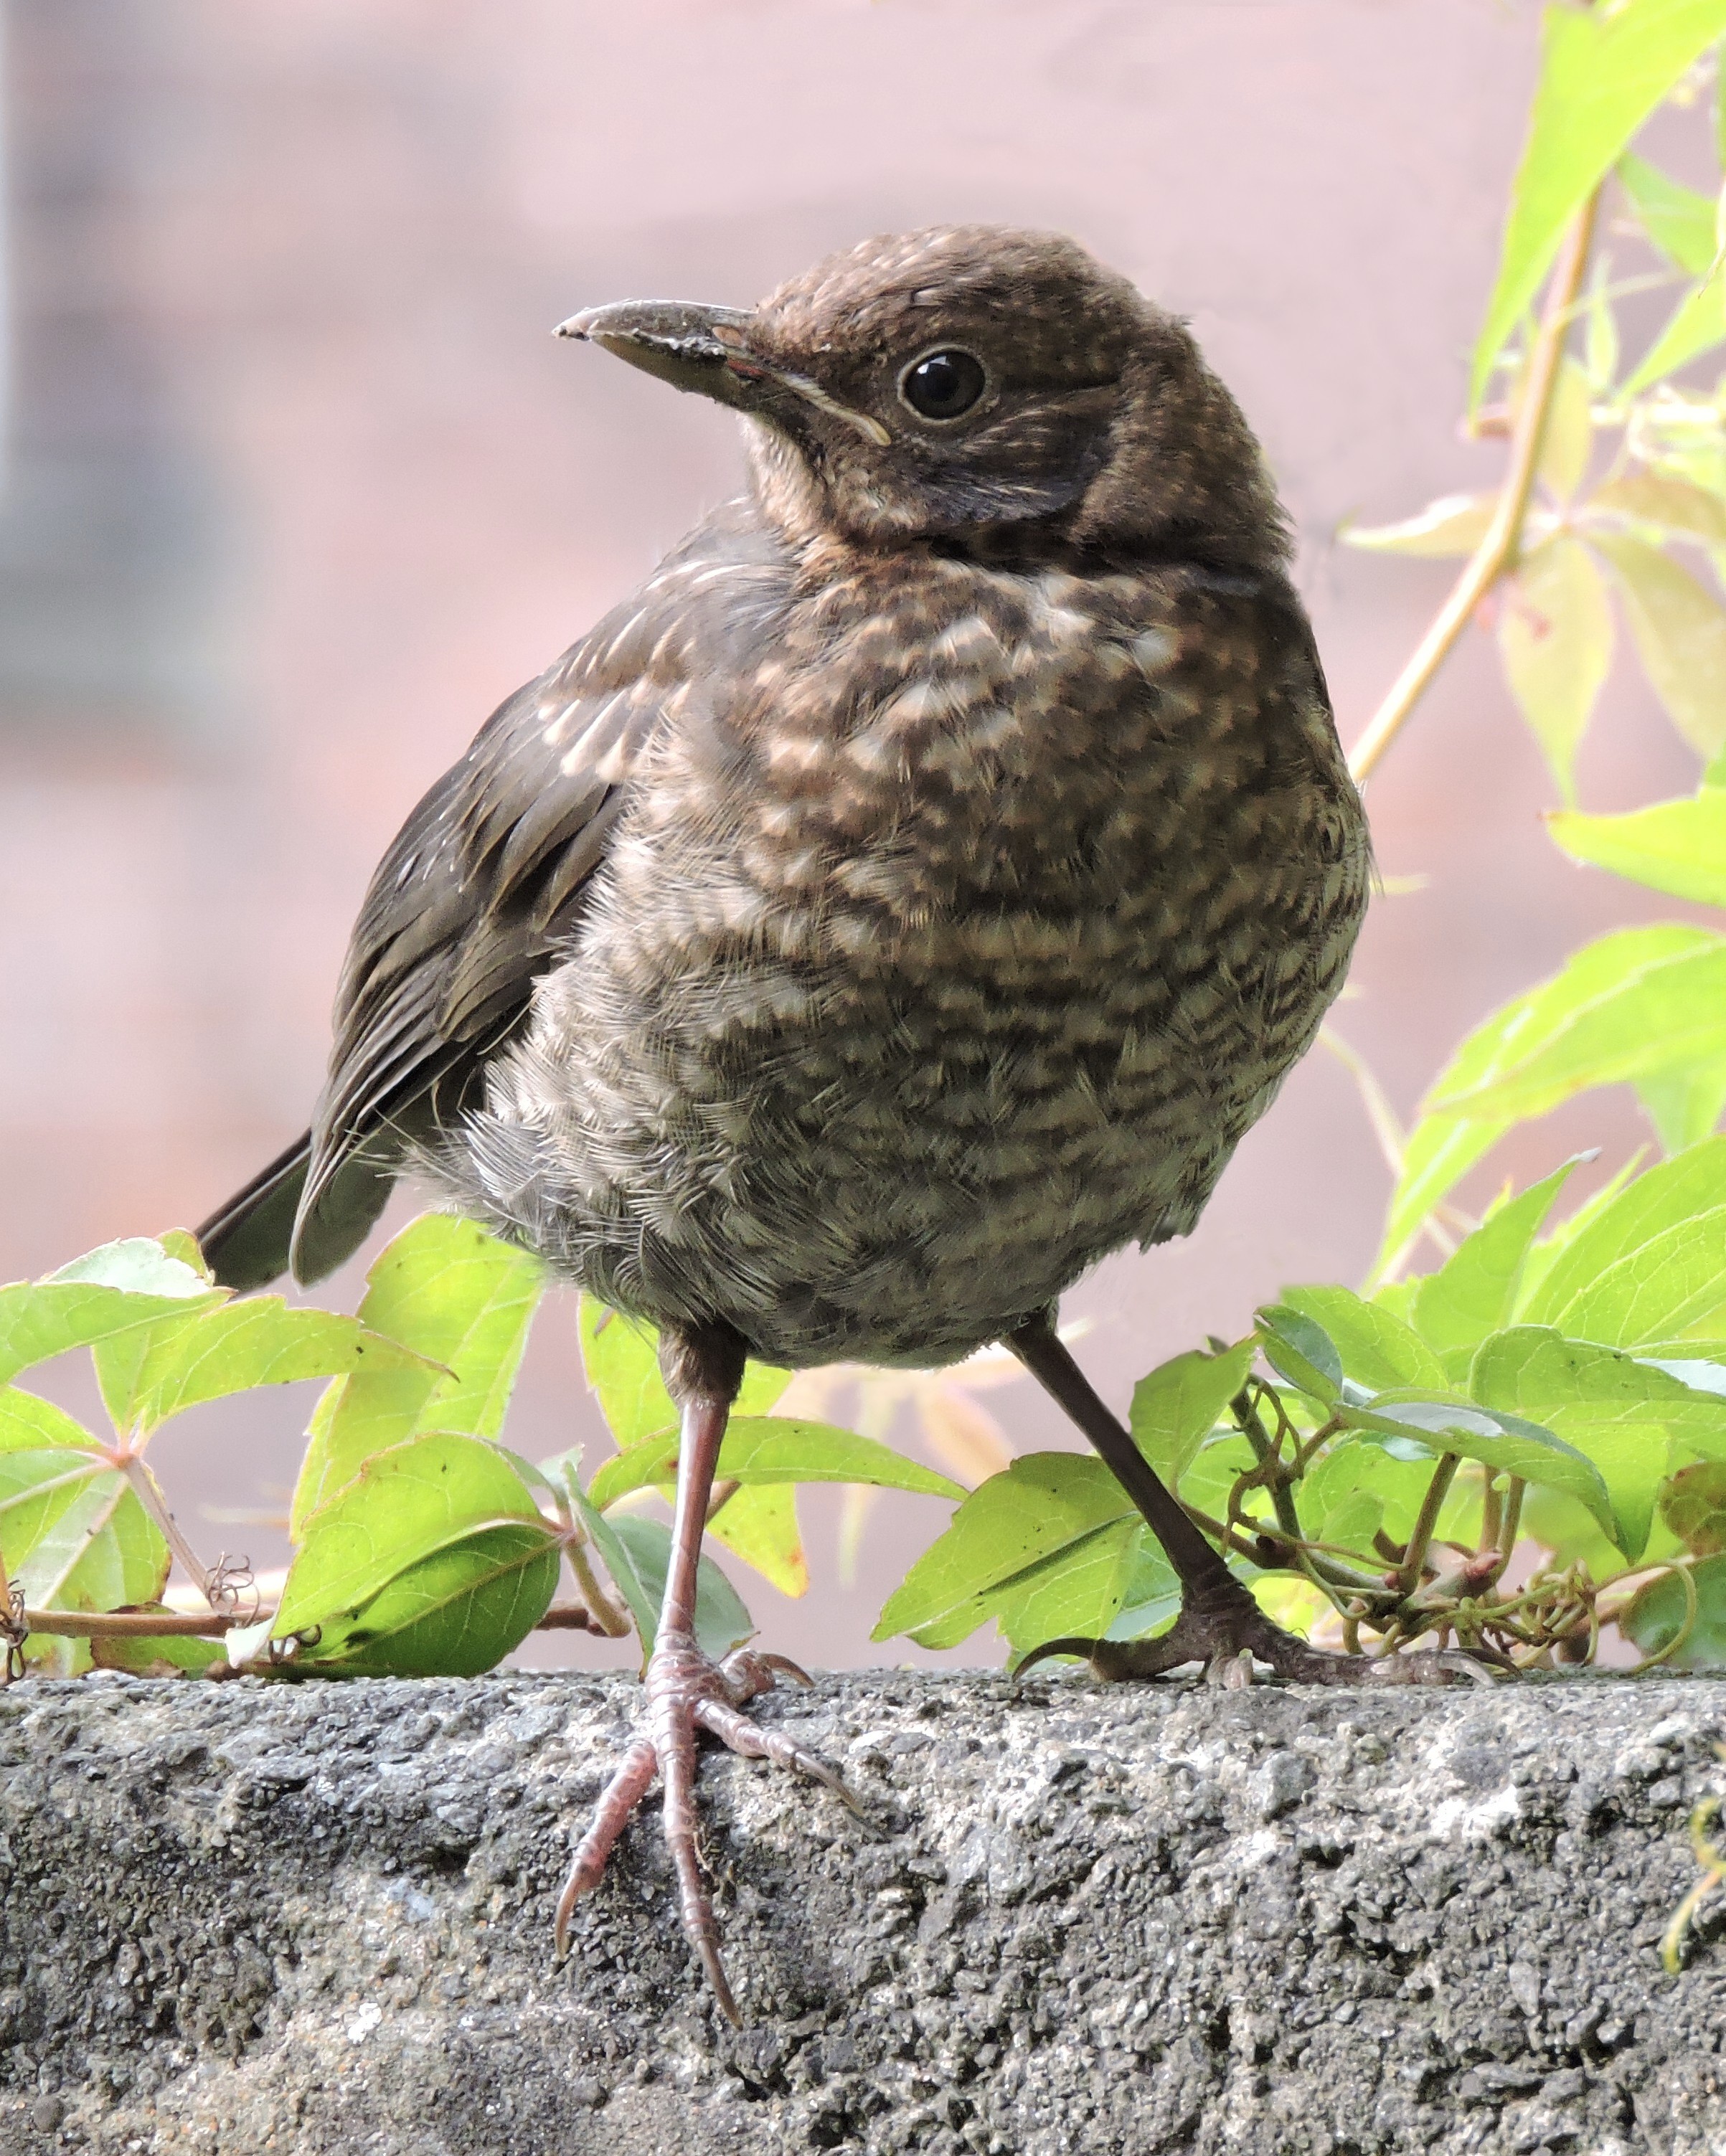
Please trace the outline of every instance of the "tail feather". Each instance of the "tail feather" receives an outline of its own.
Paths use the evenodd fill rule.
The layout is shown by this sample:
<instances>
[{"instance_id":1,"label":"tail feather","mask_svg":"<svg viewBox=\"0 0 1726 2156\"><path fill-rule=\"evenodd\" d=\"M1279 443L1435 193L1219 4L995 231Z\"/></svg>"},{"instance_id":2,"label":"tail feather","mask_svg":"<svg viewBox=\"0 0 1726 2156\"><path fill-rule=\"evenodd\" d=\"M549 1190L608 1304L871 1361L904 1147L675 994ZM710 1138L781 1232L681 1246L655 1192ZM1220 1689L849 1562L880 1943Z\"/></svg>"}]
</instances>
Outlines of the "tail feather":
<instances>
[{"instance_id":1,"label":"tail feather","mask_svg":"<svg viewBox=\"0 0 1726 2156\"><path fill-rule=\"evenodd\" d=\"M241 1291L265 1286L289 1270L295 1219L308 1169L311 1142L309 1131L295 1141L209 1218L196 1232L205 1258L219 1283Z\"/></svg>"},{"instance_id":2,"label":"tail feather","mask_svg":"<svg viewBox=\"0 0 1726 2156\"><path fill-rule=\"evenodd\" d=\"M311 1151L311 1135L307 1132L289 1147L206 1221L196 1234L216 1281L242 1293L265 1286L290 1270L296 1282L309 1286L336 1270L358 1248L383 1211L401 1165L401 1147L355 1150L342 1164L309 1209L303 1204Z\"/></svg>"}]
</instances>

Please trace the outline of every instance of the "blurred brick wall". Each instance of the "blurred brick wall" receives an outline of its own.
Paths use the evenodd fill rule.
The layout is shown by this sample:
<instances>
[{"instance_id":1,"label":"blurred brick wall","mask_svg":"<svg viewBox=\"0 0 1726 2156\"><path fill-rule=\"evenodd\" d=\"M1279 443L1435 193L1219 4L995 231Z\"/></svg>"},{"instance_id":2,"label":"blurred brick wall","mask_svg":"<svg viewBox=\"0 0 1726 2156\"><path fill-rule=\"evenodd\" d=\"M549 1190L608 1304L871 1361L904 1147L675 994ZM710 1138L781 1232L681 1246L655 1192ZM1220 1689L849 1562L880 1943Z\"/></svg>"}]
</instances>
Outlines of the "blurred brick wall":
<instances>
[{"instance_id":1,"label":"blurred brick wall","mask_svg":"<svg viewBox=\"0 0 1726 2156\"><path fill-rule=\"evenodd\" d=\"M739 470L725 416L547 335L578 304L650 292L746 302L821 251L882 228L967 216L1066 227L1194 321L1264 436L1303 536L1302 571L1346 737L1356 732L1445 588L1446 566L1366 560L1333 548L1339 519L1400 514L1446 488L1490 483L1503 452L1458 444L1453 429L1534 65L1533 0L757 0L614 8L561 0L484 9L449 0L10 0L8 83L15 369L9 491L0 514L0 1277L44 1270L103 1238L194 1219L305 1122L346 931L372 862L411 803L498 701L623 593ZM1407 1111L1460 1032L1594 931L1650 908L1559 860L1534 828L1549 788L1478 636L1457 656L1372 791L1381 866L1430 886L1377 906L1340 1024ZM1115 1398L1154 1358L1231 1327L1288 1279L1358 1276L1373 1250L1388 1182L1346 1077L1315 1055L1246 1146L1189 1246L1115 1260L1069 1300L1093 1325L1083 1353ZM308 1401L300 1390L199 1413L161 1440L161 1472L232 1507L289 1476ZM806 1614L750 1586L773 1644L830 1660L863 1659L874 1607L934 1520L908 1498L880 1507L855 1590L819 1594ZM1687 787L1692 769L1626 669L1584 765L1585 798L1606 807ZM532 1454L591 1428L562 1310L552 1310L529 1361L515 1441ZM1641 1133L1627 1101L1605 1101L1523 1137L1507 1163L1530 1174L1580 1144L1621 1153ZM989 1397L1022 1445L1068 1441L1024 1384ZM831 1546L831 1504L808 1502L818 1577ZM281 1547L268 1532L208 1528L265 1562ZM30 536L43 487L58 505L53 540Z\"/></svg>"}]
</instances>

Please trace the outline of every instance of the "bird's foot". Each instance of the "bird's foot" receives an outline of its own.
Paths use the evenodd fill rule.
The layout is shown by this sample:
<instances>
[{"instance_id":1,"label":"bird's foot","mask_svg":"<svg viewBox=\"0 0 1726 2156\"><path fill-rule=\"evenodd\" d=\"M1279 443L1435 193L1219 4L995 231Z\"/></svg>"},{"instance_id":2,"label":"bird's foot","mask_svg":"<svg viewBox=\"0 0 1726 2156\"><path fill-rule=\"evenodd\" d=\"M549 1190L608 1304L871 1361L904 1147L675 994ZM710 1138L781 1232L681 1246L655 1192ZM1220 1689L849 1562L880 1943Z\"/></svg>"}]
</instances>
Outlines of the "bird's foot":
<instances>
[{"instance_id":1,"label":"bird's foot","mask_svg":"<svg viewBox=\"0 0 1726 2156\"><path fill-rule=\"evenodd\" d=\"M1490 1684L1492 1670L1513 1667L1503 1657L1485 1652L1425 1651L1369 1656L1333 1652L1313 1647L1277 1625L1243 1589L1237 1597L1203 1603L1189 1599L1169 1631L1155 1637L1120 1641L1101 1639L1066 1638L1047 1642L1020 1661L1015 1675L1055 1655L1081 1655L1098 1676L1110 1681L1151 1678L1196 1664L1203 1666L1206 1682L1230 1688L1251 1685L1260 1664L1286 1681L1328 1685L1447 1684L1462 1678Z\"/></svg>"},{"instance_id":2,"label":"bird's foot","mask_svg":"<svg viewBox=\"0 0 1726 2156\"><path fill-rule=\"evenodd\" d=\"M778 1732L760 1728L741 1711L757 1696L773 1688L777 1672L808 1685L808 1675L785 1657L739 1650L717 1663L701 1650L690 1635L661 1632L647 1667L645 1728L632 1744L598 1801L591 1823L577 1849L556 1912L556 1944L560 1956L566 1948L575 1902L598 1885L612 1849L657 1771L663 1779L663 1825L677 1875L681 1920L727 2019L738 2025L740 2017L721 1961L715 1918L697 1857L694 1789L698 1730L705 1730L739 1755L774 1761L821 1781L855 1811L856 1801L836 1774L816 1757Z\"/></svg>"}]
</instances>

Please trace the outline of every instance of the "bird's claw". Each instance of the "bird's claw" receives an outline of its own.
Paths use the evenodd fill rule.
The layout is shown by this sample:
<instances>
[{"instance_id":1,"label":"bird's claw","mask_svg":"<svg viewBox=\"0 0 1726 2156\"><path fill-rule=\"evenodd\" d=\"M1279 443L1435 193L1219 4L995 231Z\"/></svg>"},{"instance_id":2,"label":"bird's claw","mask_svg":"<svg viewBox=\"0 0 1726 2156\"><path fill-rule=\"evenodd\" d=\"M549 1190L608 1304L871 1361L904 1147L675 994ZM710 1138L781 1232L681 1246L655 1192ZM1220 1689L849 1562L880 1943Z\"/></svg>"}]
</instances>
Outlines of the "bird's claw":
<instances>
[{"instance_id":1,"label":"bird's claw","mask_svg":"<svg viewBox=\"0 0 1726 2156\"><path fill-rule=\"evenodd\" d=\"M783 1656L740 1650L716 1662L686 1634L662 1633L647 1664L645 1732L633 1742L595 1804L593 1818L574 1854L556 1912L555 1940L559 1956L567 1951L572 1916L577 1902L597 1886L622 1830L658 1772L664 1786L663 1825L676 1873L682 1922L727 2019L741 2026L741 2018L719 1954L717 1928L697 1853L695 1793L697 1730L704 1730L742 1757L769 1759L820 1781L862 1818L857 1800L835 1770L782 1732L760 1727L740 1710L773 1686L776 1671L809 1684L808 1675Z\"/></svg>"}]
</instances>

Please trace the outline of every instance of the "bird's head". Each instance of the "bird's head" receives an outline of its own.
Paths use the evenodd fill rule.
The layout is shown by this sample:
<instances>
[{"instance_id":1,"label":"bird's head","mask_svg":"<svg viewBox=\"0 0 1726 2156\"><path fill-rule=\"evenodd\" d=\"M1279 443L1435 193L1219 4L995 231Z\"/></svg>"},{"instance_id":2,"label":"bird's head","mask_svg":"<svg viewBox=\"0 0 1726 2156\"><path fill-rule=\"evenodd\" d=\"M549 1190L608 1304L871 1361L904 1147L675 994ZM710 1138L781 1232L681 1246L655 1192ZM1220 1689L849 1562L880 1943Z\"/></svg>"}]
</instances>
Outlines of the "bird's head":
<instances>
[{"instance_id":1,"label":"bird's head","mask_svg":"<svg viewBox=\"0 0 1726 2156\"><path fill-rule=\"evenodd\" d=\"M783 285L752 311L673 302L628 302L583 311L560 326L675 384L737 408L749 421L756 490L765 511L794 543L831 534L876 548L928 542L963 551L1033 559L1078 551L1117 556L1173 549L1242 566L1281 560L1287 549L1284 522L1257 445L1232 397L1208 368L1187 328L1060 234L957 225L867 240Z\"/></svg>"}]
</instances>

